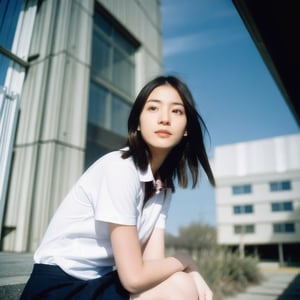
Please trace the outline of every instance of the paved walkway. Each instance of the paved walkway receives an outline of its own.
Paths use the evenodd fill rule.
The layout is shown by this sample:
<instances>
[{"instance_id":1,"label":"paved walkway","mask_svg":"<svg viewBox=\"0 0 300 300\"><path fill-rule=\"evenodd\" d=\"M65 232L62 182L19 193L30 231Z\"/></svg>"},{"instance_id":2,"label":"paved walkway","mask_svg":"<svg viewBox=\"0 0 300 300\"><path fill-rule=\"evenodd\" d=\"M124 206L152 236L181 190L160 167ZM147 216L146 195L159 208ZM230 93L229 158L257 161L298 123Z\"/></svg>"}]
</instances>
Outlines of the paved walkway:
<instances>
[{"instance_id":1,"label":"paved walkway","mask_svg":"<svg viewBox=\"0 0 300 300\"><path fill-rule=\"evenodd\" d=\"M265 279L260 285L249 287L245 292L232 297L227 298L224 300L300 300L300 268L276 268L266 269L262 269ZM19 299L19 296L32 270L32 254L28 253L10 253L0 252L0 300L14 300Z\"/></svg>"},{"instance_id":2,"label":"paved walkway","mask_svg":"<svg viewBox=\"0 0 300 300\"><path fill-rule=\"evenodd\" d=\"M233 297L226 298L226 300L300 300L300 268L273 268L271 269L262 269L264 279L260 285L252 286L246 289L246 291Z\"/></svg>"}]
</instances>

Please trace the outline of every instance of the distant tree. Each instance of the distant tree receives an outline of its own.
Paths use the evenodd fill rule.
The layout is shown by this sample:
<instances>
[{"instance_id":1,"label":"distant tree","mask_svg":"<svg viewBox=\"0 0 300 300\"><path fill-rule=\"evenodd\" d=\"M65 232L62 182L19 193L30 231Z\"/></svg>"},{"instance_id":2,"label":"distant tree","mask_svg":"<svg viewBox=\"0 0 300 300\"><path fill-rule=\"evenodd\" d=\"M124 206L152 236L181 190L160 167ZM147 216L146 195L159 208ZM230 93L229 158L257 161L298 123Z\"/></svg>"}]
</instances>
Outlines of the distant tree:
<instances>
[{"instance_id":1,"label":"distant tree","mask_svg":"<svg viewBox=\"0 0 300 300\"><path fill-rule=\"evenodd\" d=\"M194 251L195 249L202 250L215 248L217 243L216 240L216 229L210 225L198 222L194 222L186 227L181 227L179 230L179 235L175 236L168 234L166 236L166 246L169 247L187 249L185 250Z\"/></svg>"}]
</instances>

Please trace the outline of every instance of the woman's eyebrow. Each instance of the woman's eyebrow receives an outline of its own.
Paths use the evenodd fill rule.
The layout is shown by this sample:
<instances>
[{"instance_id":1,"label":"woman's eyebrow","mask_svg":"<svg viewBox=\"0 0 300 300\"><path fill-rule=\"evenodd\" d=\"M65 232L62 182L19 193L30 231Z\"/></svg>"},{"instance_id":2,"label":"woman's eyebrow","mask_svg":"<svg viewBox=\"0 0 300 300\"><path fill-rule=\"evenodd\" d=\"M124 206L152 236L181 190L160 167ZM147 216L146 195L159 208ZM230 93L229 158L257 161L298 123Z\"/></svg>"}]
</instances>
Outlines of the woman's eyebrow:
<instances>
[{"instance_id":1,"label":"woman's eyebrow","mask_svg":"<svg viewBox=\"0 0 300 300\"><path fill-rule=\"evenodd\" d=\"M149 102L162 103L162 101L157 99L149 99L148 98L147 103ZM184 104L180 102L173 102L170 104L175 105L179 105L184 106Z\"/></svg>"}]
</instances>

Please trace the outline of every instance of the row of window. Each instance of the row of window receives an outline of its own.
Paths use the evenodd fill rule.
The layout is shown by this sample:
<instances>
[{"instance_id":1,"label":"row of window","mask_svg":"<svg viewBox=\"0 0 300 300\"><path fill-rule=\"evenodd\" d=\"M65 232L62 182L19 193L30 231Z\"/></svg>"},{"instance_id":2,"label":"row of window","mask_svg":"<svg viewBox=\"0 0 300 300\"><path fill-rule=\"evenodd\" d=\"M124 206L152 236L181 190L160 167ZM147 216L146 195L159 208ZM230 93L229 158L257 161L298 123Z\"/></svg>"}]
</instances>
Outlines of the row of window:
<instances>
[{"instance_id":1,"label":"row of window","mask_svg":"<svg viewBox=\"0 0 300 300\"><path fill-rule=\"evenodd\" d=\"M274 223L273 226L273 233L294 233L296 229L295 228L295 224L293 223ZM234 233L237 234L250 234L255 233L255 225L253 224L246 224L244 225L235 225L234 228Z\"/></svg>"},{"instance_id":2,"label":"row of window","mask_svg":"<svg viewBox=\"0 0 300 300\"><path fill-rule=\"evenodd\" d=\"M289 211L293 211L293 202L291 201L285 201L283 202L275 202L271 203L271 210L272 212ZM253 213L254 209L253 210L253 205L249 205L249 204L247 205L234 205L233 208L233 213L236 214L246 214Z\"/></svg>"},{"instance_id":3,"label":"row of window","mask_svg":"<svg viewBox=\"0 0 300 300\"><path fill-rule=\"evenodd\" d=\"M291 190L291 182L288 180L284 181L269 182L269 187L270 191L274 192L275 191L280 191ZM250 184L247 184L243 185L238 185L232 186L232 194L236 195L243 194L248 194L252 193L252 187Z\"/></svg>"}]
</instances>

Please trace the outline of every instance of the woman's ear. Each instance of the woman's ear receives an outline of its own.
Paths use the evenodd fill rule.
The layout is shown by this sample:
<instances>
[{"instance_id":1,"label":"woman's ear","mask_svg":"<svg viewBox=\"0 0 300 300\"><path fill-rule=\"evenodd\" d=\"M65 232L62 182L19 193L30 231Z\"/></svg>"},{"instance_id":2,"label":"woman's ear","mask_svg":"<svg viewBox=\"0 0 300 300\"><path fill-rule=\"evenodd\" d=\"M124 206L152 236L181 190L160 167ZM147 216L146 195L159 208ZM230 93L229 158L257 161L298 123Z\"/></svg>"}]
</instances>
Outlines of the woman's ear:
<instances>
[{"instance_id":1,"label":"woman's ear","mask_svg":"<svg viewBox=\"0 0 300 300\"><path fill-rule=\"evenodd\" d=\"M185 129L184 134L183 136L187 136L188 134L187 129L186 131Z\"/></svg>"},{"instance_id":2,"label":"woman's ear","mask_svg":"<svg viewBox=\"0 0 300 300\"><path fill-rule=\"evenodd\" d=\"M140 131L140 125L138 125L137 130L138 131Z\"/></svg>"}]
</instances>

